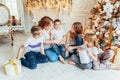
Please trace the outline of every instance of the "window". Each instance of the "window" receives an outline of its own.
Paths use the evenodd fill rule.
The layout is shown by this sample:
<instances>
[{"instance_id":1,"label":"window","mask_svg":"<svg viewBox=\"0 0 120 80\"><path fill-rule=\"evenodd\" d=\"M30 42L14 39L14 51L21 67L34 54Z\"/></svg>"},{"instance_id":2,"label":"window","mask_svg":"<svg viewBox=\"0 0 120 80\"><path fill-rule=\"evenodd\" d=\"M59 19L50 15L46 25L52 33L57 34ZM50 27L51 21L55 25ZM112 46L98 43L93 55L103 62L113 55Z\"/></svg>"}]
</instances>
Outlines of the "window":
<instances>
[{"instance_id":1,"label":"window","mask_svg":"<svg viewBox=\"0 0 120 80\"><path fill-rule=\"evenodd\" d=\"M8 8L9 8L11 16L14 15L18 20L19 18L17 7L17 0L5 0L5 3Z\"/></svg>"}]
</instances>

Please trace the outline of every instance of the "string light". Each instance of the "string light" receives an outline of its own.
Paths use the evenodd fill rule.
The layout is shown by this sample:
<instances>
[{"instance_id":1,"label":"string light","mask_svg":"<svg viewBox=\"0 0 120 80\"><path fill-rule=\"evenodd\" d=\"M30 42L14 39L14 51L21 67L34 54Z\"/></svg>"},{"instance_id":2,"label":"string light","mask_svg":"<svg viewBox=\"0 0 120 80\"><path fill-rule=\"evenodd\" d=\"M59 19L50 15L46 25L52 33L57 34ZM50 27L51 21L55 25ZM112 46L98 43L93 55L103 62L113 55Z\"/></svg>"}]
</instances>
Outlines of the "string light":
<instances>
[{"instance_id":1,"label":"string light","mask_svg":"<svg viewBox=\"0 0 120 80\"><path fill-rule=\"evenodd\" d=\"M70 12L72 8L72 0L27 0L26 6L29 11L33 8L37 8L42 9L40 8L44 9L42 8L49 9L55 9L56 11L65 10Z\"/></svg>"}]
</instances>

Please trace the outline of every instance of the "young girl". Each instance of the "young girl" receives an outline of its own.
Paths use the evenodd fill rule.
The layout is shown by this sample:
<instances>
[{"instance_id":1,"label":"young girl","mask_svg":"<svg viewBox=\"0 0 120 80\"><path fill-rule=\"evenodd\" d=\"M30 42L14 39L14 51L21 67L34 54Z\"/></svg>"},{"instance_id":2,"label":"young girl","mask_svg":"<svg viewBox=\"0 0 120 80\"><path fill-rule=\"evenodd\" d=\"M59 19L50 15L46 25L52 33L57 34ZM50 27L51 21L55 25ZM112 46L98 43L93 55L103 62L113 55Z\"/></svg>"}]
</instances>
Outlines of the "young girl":
<instances>
[{"instance_id":1,"label":"young girl","mask_svg":"<svg viewBox=\"0 0 120 80\"><path fill-rule=\"evenodd\" d=\"M48 58L47 57L44 53L43 42L43 38L41 29L37 26L33 26L31 29L32 36L27 39L21 46L19 49L17 57L18 60L19 58L21 61L21 64L31 69L35 69L36 68L38 63L44 63L48 62ZM25 58L26 59L22 58L21 59L20 58L22 53L24 49L26 50Z\"/></svg>"},{"instance_id":2,"label":"young girl","mask_svg":"<svg viewBox=\"0 0 120 80\"><path fill-rule=\"evenodd\" d=\"M75 22L72 26L70 31L68 32L64 38L65 43L66 47L66 50L67 48L65 55L66 53L66 57L67 57L73 54L76 54L76 50L78 47L79 46L83 44L82 34L83 30L82 24L79 22Z\"/></svg>"},{"instance_id":3,"label":"young girl","mask_svg":"<svg viewBox=\"0 0 120 80\"><path fill-rule=\"evenodd\" d=\"M92 68L96 70L107 69L118 69L116 70L120 69L120 67L117 66L111 63L109 63L111 59L113 56L114 52L112 50L102 51L99 52L99 49L96 47L98 47L98 43L97 40L98 42L96 35L91 33L92 34L89 33L85 35L84 40L84 44L81 46L80 47L78 50L79 51L83 49L86 49L87 51L86 55L87 54L88 55L90 62L85 64L81 63L80 60L80 56L79 58L80 54L79 53L79 57L78 55L73 55L71 59L73 59L71 60L74 61L69 63L77 66L83 69L91 69Z\"/></svg>"},{"instance_id":4,"label":"young girl","mask_svg":"<svg viewBox=\"0 0 120 80\"><path fill-rule=\"evenodd\" d=\"M41 27L43 29L44 41L44 45L45 53L48 57L51 62L59 61L58 60L58 56L56 52L55 54L55 52L52 48L52 44L57 44L60 42L56 40L53 40L52 37L52 31L51 33L52 26L51 28L52 19L50 17L46 16L44 16L39 22L38 24L40 28Z\"/></svg>"},{"instance_id":5,"label":"young girl","mask_svg":"<svg viewBox=\"0 0 120 80\"><path fill-rule=\"evenodd\" d=\"M97 61L97 57L98 53L96 45L98 45L96 43L97 39L95 35L93 34L86 34L84 37L84 44L81 46L80 47L78 50L79 51L83 49L87 50L87 53L86 53L88 56L90 61L91 62L87 63L84 64L80 62L80 57L79 59L80 54L76 55L73 55L71 58L73 62L70 62L70 64L73 64L81 68L82 69L91 69L92 67L92 63L93 61ZM78 55L79 55L79 56L78 57Z\"/></svg>"}]
</instances>

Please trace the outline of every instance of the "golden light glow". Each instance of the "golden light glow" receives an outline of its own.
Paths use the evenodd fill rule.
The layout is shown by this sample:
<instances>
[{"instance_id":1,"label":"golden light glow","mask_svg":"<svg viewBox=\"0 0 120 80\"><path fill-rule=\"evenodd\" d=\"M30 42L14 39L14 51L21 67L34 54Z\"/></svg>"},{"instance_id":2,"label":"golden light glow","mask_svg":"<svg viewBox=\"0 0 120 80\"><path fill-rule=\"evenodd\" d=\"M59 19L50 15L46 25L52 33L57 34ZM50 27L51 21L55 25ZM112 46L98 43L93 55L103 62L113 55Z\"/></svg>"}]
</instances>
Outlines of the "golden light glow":
<instances>
[{"instance_id":1,"label":"golden light glow","mask_svg":"<svg viewBox=\"0 0 120 80\"><path fill-rule=\"evenodd\" d=\"M56 11L65 10L70 12L72 7L72 0L27 0L26 6L28 10L31 10L33 8L37 8L42 9L40 8L51 9L55 9Z\"/></svg>"}]
</instances>

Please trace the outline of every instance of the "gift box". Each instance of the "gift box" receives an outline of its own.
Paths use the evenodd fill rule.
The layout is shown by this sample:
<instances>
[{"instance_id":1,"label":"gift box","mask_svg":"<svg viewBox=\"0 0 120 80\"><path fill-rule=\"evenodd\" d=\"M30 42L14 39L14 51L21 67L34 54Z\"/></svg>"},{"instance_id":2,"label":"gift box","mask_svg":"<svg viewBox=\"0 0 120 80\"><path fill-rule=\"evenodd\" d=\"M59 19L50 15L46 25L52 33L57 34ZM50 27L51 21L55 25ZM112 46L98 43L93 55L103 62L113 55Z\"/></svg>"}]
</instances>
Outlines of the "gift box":
<instances>
[{"instance_id":1,"label":"gift box","mask_svg":"<svg viewBox=\"0 0 120 80\"><path fill-rule=\"evenodd\" d=\"M88 57L87 50L85 49L83 49L79 51L78 52L80 60L81 63L86 64L90 62L89 55Z\"/></svg>"},{"instance_id":2,"label":"gift box","mask_svg":"<svg viewBox=\"0 0 120 80\"><path fill-rule=\"evenodd\" d=\"M13 76L19 74L21 71L21 61L19 60L11 59L7 62L9 63L4 64L3 68L4 66L4 71L6 75L11 76Z\"/></svg>"},{"instance_id":3,"label":"gift box","mask_svg":"<svg viewBox=\"0 0 120 80\"><path fill-rule=\"evenodd\" d=\"M115 58L118 52L119 47L118 49L118 47L113 48L113 47L110 48L114 51L114 55L112 59L111 58L111 62L115 63L114 62Z\"/></svg>"},{"instance_id":4,"label":"gift box","mask_svg":"<svg viewBox=\"0 0 120 80\"><path fill-rule=\"evenodd\" d=\"M114 65L115 64L119 66L120 66L120 56L116 56L114 61Z\"/></svg>"},{"instance_id":5,"label":"gift box","mask_svg":"<svg viewBox=\"0 0 120 80\"><path fill-rule=\"evenodd\" d=\"M113 58L113 63L120 66L120 48L116 48L114 51L115 54Z\"/></svg>"}]
</instances>

